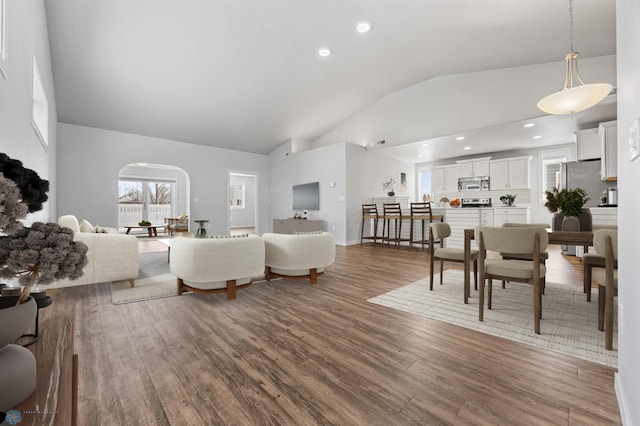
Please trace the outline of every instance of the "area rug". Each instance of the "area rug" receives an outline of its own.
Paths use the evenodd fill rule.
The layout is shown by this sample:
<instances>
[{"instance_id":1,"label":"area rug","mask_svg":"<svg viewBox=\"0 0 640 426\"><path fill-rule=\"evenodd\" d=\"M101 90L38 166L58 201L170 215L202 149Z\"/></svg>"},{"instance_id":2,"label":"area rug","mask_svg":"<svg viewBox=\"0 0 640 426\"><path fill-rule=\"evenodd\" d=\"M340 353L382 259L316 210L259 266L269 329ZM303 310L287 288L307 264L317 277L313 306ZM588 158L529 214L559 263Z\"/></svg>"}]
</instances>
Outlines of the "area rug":
<instances>
[{"instance_id":1,"label":"area rug","mask_svg":"<svg viewBox=\"0 0 640 426\"><path fill-rule=\"evenodd\" d=\"M112 304L121 304L154 299L177 296L177 290L176 277L169 272L169 264L167 261L167 254L165 250L164 252L139 253L139 275L135 282L135 287L131 288L128 280L112 282Z\"/></svg>"},{"instance_id":2,"label":"area rug","mask_svg":"<svg viewBox=\"0 0 640 426\"><path fill-rule=\"evenodd\" d=\"M483 323L478 320L478 294L472 289L468 305L463 304L463 271L445 270L443 284L439 285L439 276L434 277L434 291L429 291L429 277L368 300L369 302L444 322L597 363L617 368L617 326L614 322L614 350L609 351L604 348L605 333L597 330L597 290L593 290L592 301L588 303L581 287L565 286L547 282L545 294L542 299L541 335L535 335L533 327L532 287L526 284L514 283L507 283L507 288L503 290L500 282L494 280L493 291L493 306L491 310L485 309ZM614 319L618 317L615 311Z\"/></svg>"}]
</instances>

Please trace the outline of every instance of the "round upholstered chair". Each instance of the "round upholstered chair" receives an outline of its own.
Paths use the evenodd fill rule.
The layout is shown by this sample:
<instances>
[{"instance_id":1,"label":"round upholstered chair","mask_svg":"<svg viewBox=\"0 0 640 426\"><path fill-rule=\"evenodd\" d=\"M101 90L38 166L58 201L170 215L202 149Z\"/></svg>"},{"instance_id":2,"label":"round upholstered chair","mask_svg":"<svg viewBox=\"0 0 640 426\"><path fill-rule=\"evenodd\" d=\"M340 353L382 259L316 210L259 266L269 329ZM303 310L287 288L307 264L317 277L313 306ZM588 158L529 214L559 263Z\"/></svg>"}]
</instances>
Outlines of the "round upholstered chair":
<instances>
[{"instance_id":1,"label":"round upholstered chair","mask_svg":"<svg viewBox=\"0 0 640 426\"><path fill-rule=\"evenodd\" d=\"M237 290L249 287L252 283L252 277L261 276L263 272L265 257L264 241L258 235L245 235L205 238L195 238L177 237L171 240L170 263L170 270L177 278L178 294L188 291L199 293L227 293L227 299L235 299Z\"/></svg>"},{"instance_id":2,"label":"round upholstered chair","mask_svg":"<svg viewBox=\"0 0 640 426\"><path fill-rule=\"evenodd\" d=\"M307 233L287 234L266 233L262 235L265 245L265 276L268 281L273 277L278 277L292 279L308 278L311 284L316 284L318 275L324 273L324 268L332 264L335 259L335 239L332 234L320 231Z\"/></svg>"}]
</instances>

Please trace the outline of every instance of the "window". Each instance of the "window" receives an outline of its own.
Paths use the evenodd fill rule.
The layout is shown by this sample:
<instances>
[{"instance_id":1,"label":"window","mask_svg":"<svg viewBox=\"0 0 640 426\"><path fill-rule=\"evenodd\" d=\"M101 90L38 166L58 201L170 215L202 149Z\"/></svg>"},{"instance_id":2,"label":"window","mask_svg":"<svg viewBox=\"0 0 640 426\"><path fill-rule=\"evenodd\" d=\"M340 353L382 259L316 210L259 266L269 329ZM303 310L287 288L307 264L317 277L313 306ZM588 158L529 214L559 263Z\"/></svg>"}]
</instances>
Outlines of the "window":
<instances>
[{"instance_id":1,"label":"window","mask_svg":"<svg viewBox=\"0 0 640 426\"><path fill-rule=\"evenodd\" d=\"M541 151L539 154L539 164L540 176L539 181L540 183L539 200L542 205L546 202L546 191L550 191L560 186L561 172L562 163L566 162L570 155L570 151L564 150L551 150L547 151Z\"/></svg>"},{"instance_id":2,"label":"window","mask_svg":"<svg viewBox=\"0 0 640 426\"><path fill-rule=\"evenodd\" d=\"M424 200L427 196L432 197L431 190L431 170L423 170L418 172L419 178L419 184L418 195L417 200Z\"/></svg>"},{"instance_id":3,"label":"window","mask_svg":"<svg viewBox=\"0 0 640 426\"><path fill-rule=\"evenodd\" d=\"M6 71L6 21L6 17L5 0L0 0L0 75L6 79L7 78Z\"/></svg>"},{"instance_id":4,"label":"window","mask_svg":"<svg viewBox=\"0 0 640 426\"><path fill-rule=\"evenodd\" d=\"M233 209L245 209L245 184L231 184L230 189L230 207Z\"/></svg>"},{"instance_id":5,"label":"window","mask_svg":"<svg viewBox=\"0 0 640 426\"><path fill-rule=\"evenodd\" d=\"M38 69L36 61L34 56L33 60L32 81L33 88L32 89L33 96L32 113L32 125L38 136L45 147L48 146L48 101Z\"/></svg>"}]
</instances>

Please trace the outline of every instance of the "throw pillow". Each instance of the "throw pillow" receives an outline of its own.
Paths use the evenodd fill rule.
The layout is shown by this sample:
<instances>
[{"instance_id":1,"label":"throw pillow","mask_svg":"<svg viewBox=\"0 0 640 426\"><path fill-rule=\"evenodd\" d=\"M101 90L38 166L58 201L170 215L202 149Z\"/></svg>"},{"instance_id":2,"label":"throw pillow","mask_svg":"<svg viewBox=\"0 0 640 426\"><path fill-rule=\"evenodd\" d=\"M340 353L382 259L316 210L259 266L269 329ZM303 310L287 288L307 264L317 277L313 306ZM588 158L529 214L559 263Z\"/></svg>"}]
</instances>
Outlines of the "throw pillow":
<instances>
[{"instance_id":1,"label":"throw pillow","mask_svg":"<svg viewBox=\"0 0 640 426\"><path fill-rule=\"evenodd\" d=\"M105 229L99 226L96 226L95 229L95 233L107 233L109 232Z\"/></svg>"},{"instance_id":2,"label":"throw pillow","mask_svg":"<svg viewBox=\"0 0 640 426\"><path fill-rule=\"evenodd\" d=\"M95 227L92 226L91 223L86 220L83 220L80 225L80 231L83 232L88 233L92 233L96 232Z\"/></svg>"}]
</instances>

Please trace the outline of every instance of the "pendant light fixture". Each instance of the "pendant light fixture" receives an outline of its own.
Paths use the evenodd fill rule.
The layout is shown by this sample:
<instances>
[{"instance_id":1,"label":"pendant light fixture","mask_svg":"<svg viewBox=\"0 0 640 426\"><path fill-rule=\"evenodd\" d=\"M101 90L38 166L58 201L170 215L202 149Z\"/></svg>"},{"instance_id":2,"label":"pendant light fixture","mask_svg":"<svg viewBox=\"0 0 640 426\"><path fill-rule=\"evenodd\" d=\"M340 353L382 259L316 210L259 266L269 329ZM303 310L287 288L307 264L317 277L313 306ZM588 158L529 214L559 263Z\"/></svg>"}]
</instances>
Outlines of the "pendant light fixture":
<instances>
[{"instance_id":1,"label":"pendant light fixture","mask_svg":"<svg viewBox=\"0 0 640 426\"><path fill-rule=\"evenodd\" d=\"M605 83L601 83L585 84L580 75L578 67L578 58L579 54L573 50L573 0L569 0L569 14L570 18L569 22L570 34L570 52L565 56L566 66L566 70L565 81L563 89L557 92L551 94L542 99L537 103L537 107L541 110L549 114L569 114L585 110L595 105L604 99L612 91L612 85Z\"/></svg>"}]
</instances>

